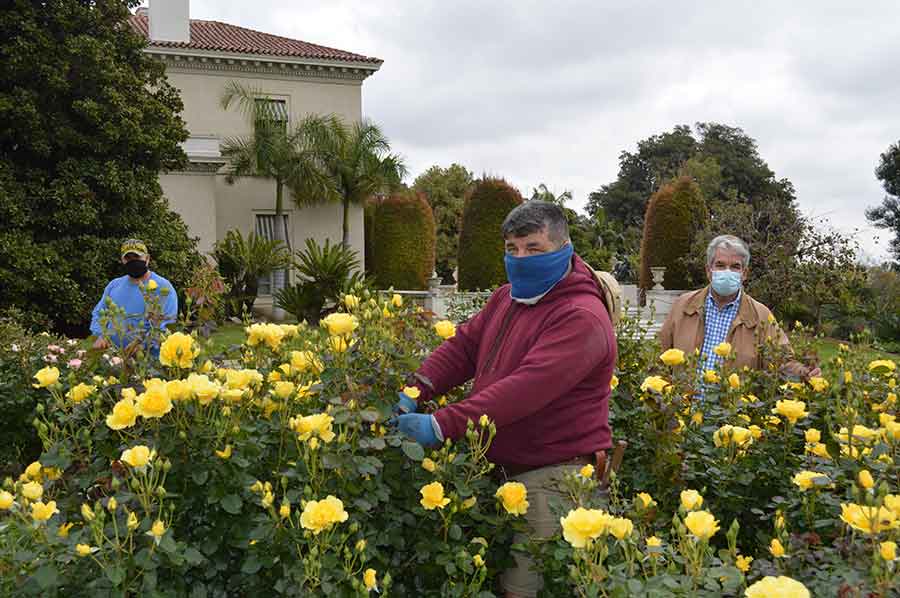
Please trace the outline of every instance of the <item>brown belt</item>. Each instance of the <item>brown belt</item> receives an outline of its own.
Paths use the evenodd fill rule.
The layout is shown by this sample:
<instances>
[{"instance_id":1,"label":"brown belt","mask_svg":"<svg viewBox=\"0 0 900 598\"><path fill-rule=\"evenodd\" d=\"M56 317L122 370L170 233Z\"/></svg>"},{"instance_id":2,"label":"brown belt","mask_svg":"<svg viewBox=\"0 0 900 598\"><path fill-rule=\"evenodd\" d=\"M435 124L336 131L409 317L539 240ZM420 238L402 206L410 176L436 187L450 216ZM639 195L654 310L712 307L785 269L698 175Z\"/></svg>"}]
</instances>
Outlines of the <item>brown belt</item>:
<instances>
[{"instance_id":1,"label":"brown belt","mask_svg":"<svg viewBox=\"0 0 900 598\"><path fill-rule=\"evenodd\" d=\"M596 459L595 455L581 455L562 462L540 465L506 464L496 464L495 472L502 478L510 478L518 476L531 471L543 468L564 465L581 465L594 464Z\"/></svg>"}]
</instances>

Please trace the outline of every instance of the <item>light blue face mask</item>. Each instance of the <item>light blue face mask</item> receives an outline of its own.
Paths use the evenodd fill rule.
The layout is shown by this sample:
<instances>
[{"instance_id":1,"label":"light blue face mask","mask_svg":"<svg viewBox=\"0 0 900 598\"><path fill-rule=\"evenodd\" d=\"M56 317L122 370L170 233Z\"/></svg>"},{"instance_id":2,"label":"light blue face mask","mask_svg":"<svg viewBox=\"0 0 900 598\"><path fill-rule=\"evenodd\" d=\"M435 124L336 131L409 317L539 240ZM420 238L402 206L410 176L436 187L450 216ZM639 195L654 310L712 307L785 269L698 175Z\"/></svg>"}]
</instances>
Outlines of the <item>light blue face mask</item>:
<instances>
[{"instance_id":1,"label":"light blue face mask","mask_svg":"<svg viewBox=\"0 0 900 598\"><path fill-rule=\"evenodd\" d=\"M507 254L504 259L507 275L511 285L511 298L518 300L534 298L546 293L565 276L574 251L572 244L568 243L557 251L523 257L515 257Z\"/></svg>"},{"instance_id":2,"label":"light blue face mask","mask_svg":"<svg viewBox=\"0 0 900 598\"><path fill-rule=\"evenodd\" d=\"M722 297L728 297L738 292L742 285L742 277L741 273L728 270L716 270L712 272L711 286L715 293Z\"/></svg>"}]
</instances>

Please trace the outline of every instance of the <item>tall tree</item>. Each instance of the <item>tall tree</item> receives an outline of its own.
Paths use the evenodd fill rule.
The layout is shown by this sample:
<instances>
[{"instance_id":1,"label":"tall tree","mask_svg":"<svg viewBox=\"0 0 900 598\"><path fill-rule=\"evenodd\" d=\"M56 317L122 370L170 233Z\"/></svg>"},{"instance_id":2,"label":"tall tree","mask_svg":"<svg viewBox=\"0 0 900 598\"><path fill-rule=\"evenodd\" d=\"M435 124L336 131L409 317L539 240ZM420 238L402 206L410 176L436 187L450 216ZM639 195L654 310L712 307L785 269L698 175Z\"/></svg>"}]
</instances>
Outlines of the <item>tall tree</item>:
<instances>
[{"instance_id":1,"label":"tall tree","mask_svg":"<svg viewBox=\"0 0 900 598\"><path fill-rule=\"evenodd\" d=\"M326 119L312 115L306 117L293 127L278 114L273 104L263 92L232 81L227 84L220 101L222 106L226 110L236 105L252 125L252 133L246 137L229 137L222 142L222 155L229 159L226 180L231 185L240 177L264 177L272 179L275 184L275 240L286 245L288 236L284 219L284 194L287 187L303 187L309 189L323 185L322 176L318 168L320 155L314 141L328 125ZM274 272L273 294L285 287L286 273L284 269L279 268ZM274 307L273 314L277 319L284 315L280 309ZM313 196L313 192L308 191L306 196Z\"/></svg>"},{"instance_id":2,"label":"tall tree","mask_svg":"<svg viewBox=\"0 0 900 598\"><path fill-rule=\"evenodd\" d=\"M413 183L413 189L424 194L433 211L436 228L436 249L435 270L445 283L451 283L457 264L458 244L461 218L465 197L473 185L473 174L463 166L455 163L445 169L434 165L418 176Z\"/></svg>"},{"instance_id":3,"label":"tall tree","mask_svg":"<svg viewBox=\"0 0 900 598\"><path fill-rule=\"evenodd\" d=\"M887 195L883 199L882 204L866 210L866 218L877 227L890 230L894 235L890 243L891 252L894 257L895 261L900 261L900 140L881 154L880 161L875 171L877 179L881 181Z\"/></svg>"},{"instance_id":4,"label":"tall tree","mask_svg":"<svg viewBox=\"0 0 900 598\"><path fill-rule=\"evenodd\" d=\"M155 269L183 289L200 258L181 218L169 210L158 181L160 171L180 169L187 159L179 145L188 135L179 114L183 107L177 91L167 82L163 65L143 52L147 42L132 32L126 21L135 2L116 0L59 0L44 3L19 0L5 3L0 18L0 91L0 308L18 307L40 320L54 319L59 330L74 334L85 331L90 312L109 279L122 273L117 262L119 245L125 237L142 237L149 243Z\"/></svg>"},{"instance_id":5,"label":"tall tree","mask_svg":"<svg viewBox=\"0 0 900 598\"><path fill-rule=\"evenodd\" d=\"M540 183L533 191L529 201L536 200L552 203L564 208L566 203L572 200L573 195L571 191L567 190L557 195L549 189L545 183Z\"/></svg>"},{"instance_id":6,"label":"tall tree","mask_svg":"<svg viewBox=\"0 0 900 598\"><path fill-rule=\"evenodd\" d=\"M401 157L390 152L389 141L378 125L368 120L363 120L349 125L338 117L332 116L325 121L325 127L317 127L312 142L317 152L317 172L324 185L316 185L312 188L302 184L292 187L297 198L302 201L338 200L342 205L342 241L345 248L350 246L349 210L351 205L360 205L368 198L378 193L399 188L407 170Z\"/></svg>"}]
</instances>

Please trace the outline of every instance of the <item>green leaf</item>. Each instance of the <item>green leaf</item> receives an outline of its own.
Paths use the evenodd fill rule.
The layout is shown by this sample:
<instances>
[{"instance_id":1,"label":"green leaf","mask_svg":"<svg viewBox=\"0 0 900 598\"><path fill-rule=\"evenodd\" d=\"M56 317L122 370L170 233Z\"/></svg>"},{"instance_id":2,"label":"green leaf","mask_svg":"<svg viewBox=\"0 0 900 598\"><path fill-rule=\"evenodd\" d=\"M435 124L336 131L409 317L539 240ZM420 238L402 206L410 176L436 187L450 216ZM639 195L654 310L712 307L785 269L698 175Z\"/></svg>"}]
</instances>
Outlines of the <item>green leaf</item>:
<instances>
[{"instance_id":1,"label":"green leaf","mask_svg":"<svg viewBox=\"0 0 900 598\"><path fill-rule=\"evenodd\" d=\"M123 567L119 565L113 565L105 568L105 572L107 577L114 586L118 586L124 581L125 577L125 571Z\"/></svg>"},{"instance_id":2,"label":"green leaf","mask_svg":"<svg viewBox=\"0 0 900 598\"><path fill-rule=\"evenodd\" d=\"M54 565L50 564L45 564L34 573L33 577L41 588L45 590L57 586L59 582L59 578L58 573Z\"/></svg>"},{"instance_id":3,"label":"green leaf","mask_svg":"<svg viewBox=\"0 0 900 598\"><path fill-rule=\"evenodd\" d=\"M260 570L262 565L258 558L255 554L250 554L244 562L241 568L241 572L248 575L252 575L256 573Z\"/></svg>"},{"instance_id":4,"label":"green leaf","mask_svg":"<svg viewBox=\"0 0 900 598\"><path fill-rule=\"evenodd\" d=\"M379 421L381 416L377 411L369 409L360 412L360 416L363 421L370 423L374 423Z\"/></svg>"},{"instance_id":5,"label":"green leaf","mask_svg":"<svg viewBox=\"0 0 900 598\"><path fill-rule=\"evenodd\" d=\"M410 459L416 461L422 461L426 455L424 449L419 443L408 441L404 441L401 446L403 453Z\"/></svg>"},{"instance_id":6,"label":"green leaf","mask_svg":"<svg viewBox=\"0 0 900 598\"><path fill-rule=\"evenodd\" d=\"M193 547L189 547L185 550L184 555L185 559L190 565L195 566L201 565L206 559L200 551Z\"/></svg>"},{"instance_id":7,"label":"green leaf","mask_svg":"<svg viewBox=\"0 0 900 598\"><path fill-rule=\"evenodd\" d=\"M208 478L209 473L208 470L202 469L192 472L192 478L196 485L204 485Z\"/></svg>"},{"instance_id":8,"label":"green leaf","mask_svg":"<svg viewBox=\"0 0 900 598\"><path fill-rule=\"evenodd\" d=\"M229 494L220 501L222 508L228 513L235 515L239 514L241 512L242 504L241 498L233 494Z\"/></svg>"},{"instance_id":9,"label":"green leaf","mask_svg":"<svg viewBox=\"0 0 900 598\"><path fill-rule=\"evenodd\" d=\"M458 524L452 524L449 530L449 537L455 541L459 541L462 537L462 530Z\"/></svg>"}]
</instances>

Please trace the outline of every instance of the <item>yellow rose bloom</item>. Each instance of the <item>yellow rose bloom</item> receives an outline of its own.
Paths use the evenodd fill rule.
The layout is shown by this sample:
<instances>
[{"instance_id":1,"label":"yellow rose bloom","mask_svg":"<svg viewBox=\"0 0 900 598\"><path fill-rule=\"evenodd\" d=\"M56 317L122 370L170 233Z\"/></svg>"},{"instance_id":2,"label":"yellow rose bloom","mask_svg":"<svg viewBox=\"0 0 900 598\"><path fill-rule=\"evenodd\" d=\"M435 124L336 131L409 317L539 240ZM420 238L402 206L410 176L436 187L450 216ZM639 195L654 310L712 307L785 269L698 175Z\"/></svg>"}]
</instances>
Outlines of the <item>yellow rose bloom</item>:
<instances>
[{"instance_id":1,"label":"yellow rose bloom","mask_svg":"<svg viewBox=\"0 0 900 598\"><path fill-rule=\"evenodd\" d=\"M351 334L359 325L356 317L350 314L345 313L335 312L322 319L322 322L327 329L330 335L335 336L346 336Z\"/></svg>"},{"instance_id":2,"label":"yellow rose bloom","mask_svg":"<svg viewBox=\"0 0 900 598\"><path fill-rule=\"evenodd\" d=\"M107 502L107 510L111 512L117 511L116 510L118 505L117 501L115 497L110 497Z\"/></svg>"},{"instance_id":3,"label":"yellow rose bloom","mask_svg":"<svg viewBox=\"0 0 900 598\"><path fill-rule=\"evenodd\" d=\"M133 468L143 468L148 464L151 458L151 450L146 445L138 445L132 448L126 449L121 455L120 460L126 463Z\"/></svg>"},{"instance_id":4,"label":"yellow rose bloom","mask_svg":"<svg viewBox=\"0 0 900 598\"><path fill-rule=\"evenodd\" d=\"M247 338L246 344L252 347L264 345L273 350L277 350L284 338L289 333L282 326L272 323L257 323L246 328Z\"/></svg>"},{"instance_id":5,"label":"yellow rose bloom","mask_svg":"<svg viewBox=\"0 0 900 598\"><path fill-rule=\"evenodd\" d=\"M420 490L421 497L420 504L427 510L441 509L451 502L449 498L445 498L443 485L439 482L433 482L424 486Z\"/></svg>"},{"instance_id":6,"label":"yellow rose bloom","mask_svg":"<svg viewBox=\"0 0 900 598\"><path fill-rule=\"evenodd\" d=\"M360 303L360 299L355 295L351 294L347 294L343 296L343 301L346 307L350 310L354 310L358 308Z\"/></svg>"},{"instance_id":7,"label":"yellow rose bloom","mask_svg":"<svg viewBox=\"0 0 900 598\"><path fill-rule=\"evenodd\" d=\"M864 469L859 472L857 479L860 486L865 489L870 489L874 487L875 483L874 479L869 471Z\"/></svg>"},{"instance_id":8,"label":"yellow rose bloom","mask_svg":"<svg viewBox=\"0 0 900 598\"><path fill-rule=\"evenodd\" d=\"M527 488L522 482L506 482L495 492L495 497L501 500L503 506L507 513L514 515L526 515L529 505L527 498Z\"/></svg>"},{"instance_id":9,"label":"yellow rose bloom","mask_svg":"<svg viewBox=\"0 0 900 598\"><path fill-rule=\"evenodd\" d=\"M465 500L461 504L461 510L467 510L474 506L477 502L477 498L473 496Z\"/></svg>"},{"instance_id":10,"label":"yellow rose bloom","mask_svg":"<svg viewBox=\"0 0 900 598\"><path fill-rule=\"evenodd\" d=\"M897 544L892 541L886 541L880 543L879 548L880 555L883 560L888 561L893 561L897 559Z\"/></svg>"},{"instance_id":11,"label":"yellow rose bloom","mask_svg":"<svg viewBox=\"0 0 900 598\"><path fill-rule=\"evenodd\" d=\"M692 414L691 419L692 424L700 426L703 422L704 418L702 411L697 411Z\"/></svg>"},{"instance_id":12,"label":"yellow rose bloom","mask_svg":"<svg viewBox=\"0 0 900 598\"><path fill-rule=\"evenodd\" d=\"M49 519L55 514L59 512L56 506L56 501L51 501L46 504L40 501L31 504L32 516L33 520L37 522L47 521Z\"/></svg>"},{"instance_id":13,"label":"yellow rose bloom","mask_svg":"<svg viewBox=\"0 0 900 598\"><path fill-rule=\"evenodd\" d=\"M279 381L274 384L273 388L273 392L275 396L281 399L286 399L292 395L295 389L295 385L291 382L287 381Z\"/></svg>"},{"instance_id":14,"label":"yellow rose bloom","mask_svg":"<svg viewBox=\"0 0 900 598\"><path fill-rule=\"evenodd\" d=\"M189 400L192 396L192 392L190 384L185 380L170 380L165 383L166 394L172 401Z\"/></svg>"},{"instance_id":15,"label":"yellow rose bloom","mask_svg":"<svg viewBox=\"0 0 900 598\"><path fill-rule=\"evenodd\" d=\"M819 472L804 470L797 472L793 477L791 481L803 491L823 486L829 483L830 481L829 477L825 474Z\"/></svg>"},{"instance_id":16,"label":"yellow rose bloom","mask_svg":"<svg viewBox=\"0 0 900 598\"><path fill-rule=\"evenodd\" d=\"M718 384L721 380L718 374L715 370L705 370L703 377L703 382L710 384Z\"/></svg>"},{"instance_id":17,"label":"yellow rose bloom","mask_svg":"<svg viewBox=\"0 0 900 598\"><path fill-rule=\"evenodd\" d=\"M219 395L220 389L219 385L208 378L208 376L201 374L190 374L187 379L188 384L192 393L197 399L201 405L207 405Z\"/></svg>"},{"instance_id":18,"label":"yellow rose bloom","mask_svg":"<svg viewBox=\"0 0 900 598\"><path fill-rule=\"evenodd\" d=\"M821 435L820 431L814 428L809 428L805 433L805 438L806 442L813 443L817 443L821 441Z\"/></svg>"},{"instance_id":19,"label":"yellow rose bloom","mask_svg":"<svg viewBox=\"0 0 900 598\"><path fill-rule=\"evenodd\" d=\"M890 374L896 369L896 365L894 361L890 360L873 360L868 365L868 372L875 374Z\"/></svg>"},{"instance_id":20,"label":"yellow rose bloom","mask_svg":"<svg viewBox=\"0 0 900 598\"><path fill-rule=\"evenodd\" d=\"M72 521L59 526L57 532L58 537L63 538L68 538L69 532L74 525Z\"/></svg>"},{"instance_id":21,"label":"yellow rose bloom","mask_svg":"<svg viewBox=\"0 0 900 598\"><path fill-rule=\"evenodd\" d=\"M363 578L364 585L367 591L371 591L376 589L377 580L376 579L377 571L371 568L369 568L364 571Z\"/></svg>"},{"instance_id":22,"label":"yellow rose bloom","mask_svg":"<svg viewBox=\"0 0 900 598\"><path fill-rule=\"evenodd\" d=\"M191 336L180 332L176 332L169 335L160 347L160 352L159 356L161 364L168 367L176 367L185 369L191 367L195 358L199 355L200 350Z\"/></svg>"},{"instance_id":23,"label":"yellow rose bloom","mask_svg":"<svg viewBox=\"0 0 900 598\"><path fill-rule=\"evenodd\" d=\"M279 517L283 519L290 517L291 509L290 504L286 502L280 506L279 511Z\"/></svg>"},{"instance_id":24,"label":"yellow rose bloom","mask_svg":"<svg viewBox=\"0 0 900 598\"><path fill-rule=\"evenodd\" d=\"M701 540L707 540L715 534L719 529L718 522L710 512L706 511L692 511L685 516L684 523L690 532L696 537Z\"/></svg>"},{"instance_id":25,"label":"yellow rose bloom","mask_svg":"<svg viewBox=\"0 0 900 598\"><path fill-rule=\"evenodd\" d=\"M428 471L433 473L436 468L436 464L432 459L428 458L424 458L421 463L422 468Z\"/></svg>"},{"instance_id":26,"label":"yellow rose bloom","mask_svg":"<svg viewBox=\"0 0 900 598\"><path fill-rule=\"evenodd\" d=\"M129 512L126 523L128 530L132 531L138 528L140 524L139 520L134 512Z\"/></svg>"},{"instance_id":27,"label":"yellow rose bloom","mask_svg":"<svg viewBox=\"0 0 900 598\"><path fill-rule=\"evenodd\" d=\"M776 402L776 407L771 410L773 414L784 416L793 425L797 420L808 415L805 402L796 400L789 400L780 400Z\"/></svg>"},{"instance_id":28,"label":"yellow rose bloom","mask_svg":"<svg viewBox=\"0 0 900 598\"><path fill-rule=\"evenodd\" d=\"M869 534L875 534L885 530L900 528L897 513L886 507L863 506L853 503L847 504L841 503L842 512L841 519L854 529Z\"/></svg>"},{"instance_id":29,"label":"yellow rose bloom","mask_svg":"<svg viewBox=\"0 0 900 598\"><path fill-rule=\"evenodd\" d=\"M333 417L325 413L320 413L312 415L296 418L292 418L289 423L294 431L297 432L301 441L307 441L315 435L325 443L330 443L335 437L332 427Z\"/></svg>"},{"instance_id":30,"label":"yellow rose bloom","mask_svg":"<svg viewBox=\"0 0 900 598\"><path fill-rule=\"evenodd\" d=\"M166 383L158 379L152 379L145 382L145 392L139 395L136 402L136 407L138 414L145 418L160 418L172 409L173 405L166 389Z\"/></svg>"},{"instance_id":31,"label":"yellow rose bloom","mask_svg":"<svg viewBox=\"0 0 900 598\"><path fill-rule=\"evenodd\" d=\"M754 560L752 556L748 556L738 555L736 559L735 565L743 574L749 571L751 563Z\"/></svg>"},{"instance_id":32,"label":"yellow rose bloom","mask_svg":"<svg viewBox=\"0 0 900 598\"><path fill-rule=\"evenodd\" d=\"M853 442L855 444L861 443L868 444L877 439L879 435L878 431L859 424L853 426L851 434L852 434ZM850 439L848 433L848 429L845 427L841 427L837 435L837 438L841 443L848 444Z\"/></svg>"},{"instance_id":33,"label":"yellow rose bloom","mask_svg":"<svg viewBox=\"0 0 900 598\"><path fill-rule=\"evenodd\" d=\"M802 583L785 576L774 577L767 576L756 582L747 588L744 594L746 598L810 598L810 592Z\"/></svg>"},{"instance_id":34,"label":"yellow rose bloom","mask_svg":"<svg viewBox=\"0 0 900 598\"><path fill-rule=\"evenodd\" d=\"M232 444L227 444L224 450L215 450L215 453L218 458L225 460L229 459L232 455Z\"/></svg>"},{"instance_id":35,"label":"yellow rose bloom","mask_svg":"<svg viewBox=\"0 0 900 598\"><path fill-rule=\"evenodd\" d=\"M316 357L314 353L310 351L291 351L291 357L290 364L293 369L301 373L305 372L309 370L319 374L324 368L320 360Z\"/></svg>"},{"instance_id":36,"label":"yellow rose bloom","mask_svg":"<svg viewBox=\"0 0 900 598\"><path fill-rule=\"evenodd\" d=\"M41 476L42 465L39 461L35 461L28 465L24 471L24 476L29 479L36 480L40 480Z\"/></svg>"},{"instance_id":37,"label":"yellow rose bloom","mask_svg":"<svg viewBox=\"0 0 900 598\"><path fill-rule=\"evenodd\" d=\"M564 538L573 548L584 548L591 541L606 533L612 517L608 514L601 510L579 507L560 519Z\"/></svg>"},{"instance_id":38,"label":"yellow rose bloom","mask_svg":"<svg viewBox=\"0 0 900 598\"><path fill-rule=\"evenodd\" d=\"M97 387L92 385L88 385L83 383L80 383L69 390L66 396L75 403L79 403L90 396L96 391Z\"/></svg>"},{"instance_id":39,"label":"yellow rose bloom","mask_svg":"<svg viewBox=\"0 0 900 598\"><path fill-rule=\"evenodd\" d=\"M84 557L89 555L93 552L93 548L89 545L80 543L75 546L76 554L80 557Z\"/></svg>"},{"instance_id":40,"label":"yellow rose bloom","mask_svg":"<svg viewBox=\"0 0 900 598\"><path fill-rule=\"evenodd\" d=\"M82 504L80 509L82 517L85 521L90 522L96 517L93 510L90 506L86 504Z\"/></svg>"},{"instance_id":41,"label":"yellow rose bloom","mask_svg":"<svg viewBox=\"0 0 900 598\"><path fill-rule=\"evenodd\" d=\"M731 354L732 350L732 345L727 342L722 342L714 348L714 353L718 356L722 358L727 358Z\"/></svg>"},{"instance_id":42,"label":"yellow rose bloom","mask_svg":"<svg viewBox=\"0 0 900 598\"><path fill-rule=\"evenodd\" d=\"M649 390L658 393L662 393L670 384L666 379L660 376L648 376L641 385L640 389L645 392Z\"/></svg>"},{"instance_id":43,"label":"yellow rose bloom","mask_svg":"<svg viewBox=\"0 0 900 598\"><path fill-rule=\"evenodd\" d=\"M683 364L685 360L684 352L679 349L673 348L667 350L660 355L659 359L666 365L672 367Z\"/></svg>"},{"instance_id":44,"label":"yellow rose bloom","mask_svg":"<svg viewBox=\"0 0 900 598\"><path fill-rule=\"evenodd\" d=\"M438 321L434 326L436 334L445 340L454 337L456 333L456 327L451 321L447 320Z\"/></svg>"},{"instance_id":45,"label":"yellow rose bloom","mask_svg":"<svg viewBox=\"0 0 900 598\"><path fill-rule=\"evenodd\" d=\"M393 306L397 308L401 308L403 305L403 299L401 295L396 293L392 296L391 302Z\"/></svg>"},{"instance_id":46,"label":"yellow rose bloom","mask_svg":"<svg viewBox=\"0 0 900 598\"><path fill-rule=\"evenodd\" d=\"M35 388L42 388L50 386L57 383L60 375L58 368L50 366L46 366L32 376L37 380L37 383L32 385Z\"/></svg>"},{"instance_id":47,"label":"yellow rose bloom","mask_svg":"<svg viewBox=\"0 0 900 598\"><path fill-rule=\"evenodd\" d=\"M640 504L644 509L650 508L657 505L656 501L652 497L649 493L641 492L636 495L635 502L636 504Z\"/></svg>"},{"instance_id":48,"label":"yellow rose bloom","mask_svg":"<svg viewBox=\"0 0 900 598\"><path fill-rule=\"evenodd\" d=\"M408 397L415 400L420 397L421 393L420 389L415 386L406 386L402 389L402 393Z\"/></svg>"},{"instance_id":49,"label":"yellow rose bloom","mask_svg":"<svg viewBox=\"0 0 900 598\"><path fill-rule=\"evenodd\" d=\"M852 383L853 379L853 373L850 371L845 371L844 374L843 379L845 384L849 384Z\"/></svg>"},{"instance_id":50,"label":"yellow rose bloom","mask_svg":"<svg viewBox=\"0 0 900 598\"><path fill-rule=\"evenodd\" d=\"M26 498L30 500L36 500L40 499L43 493L43 487L40 483L32 481L27 483L22 486L21 491L22 495Z\"/></svg>"},{"instance_id":51,"label":"yellow rose bloom","mask_svg":"<svg viewBox=\"0 0 900 598\"><path fill-rule=\"evenodd\" d=\"M813 389L817 392L822 392L827 389L829 385L828 381L824 378L820 377L812 377L808 379L808 382Z\"/></svg>"},{"instance_id":52,"label":"yellow rose bloom","mask_svg":"<svg viewBox=\"0 0 900 598\"><path fill-rule=\"evenodd\" d=\"M591 478L594 474L594 466L590 464L585 464L579 471L580 475L585 478Z\"/></svg>"},{"instance_id":53,"label":"yellow rose bloom","mask_svg":"<svg viewBox=\"0 0 900 598\"><path fill-rule=\"evenodd\" d=\"M342 501L330 494L326 498L318 501L311 501L307 503L301 515L300 520L301 526L305 529L311 530L315 536L325 530L329 529L334 525L346 521L348 517L347 513L344 509Z\"/></svg>"},{"instance_id":54,"label":"yellow rose bloom","mask_svg":"<svg viewBox=\"0 0 900 598\"><path fill-rule=\"evenodd\" d=\"M633 522L627 518L621 518L615 517L608 522L608 531L619 540L623 540L631 535L633 531Z\"/></svg>"},{"instance_id":55,"label":"yellow rose bloom","mask_svg":"<svg viewBox=\"0 0 900 598\"><path fill-rule=\"evenodd\" d=\"M473 556L473 564L477 567L483 567L485 563L483 557L479 554L477 554Z\"/></svg>"},{"instance_id":56,"label":"yellow rose bloom","mask_svg":"<svg viewBox=\"0 0 900 598\"><path fill-rule=\"evenodd\" d=\"M729 387L732 389L736 389L740 388L741 384L740 378L737 373L732 373L728 378Z\"/></svg>"},{"instance_id":57,"label":"yellow rose bloom","mask_svg":"<svg viewBox=\"0 0 900 598\"><path fill-rule=\"evenodd\" d=\"M0 510L7 510L11 508L14 503L14 496L9 492L4 490L0 492Z\"/></svg>"},{"instance_id":58,"label":"yellow rose bloom","mask_svg":"<svg viewBox=\"0 0 900 598\"><path fill-rule=\"evenodd\" d=\"M827 446L823 443L817 442L815 443L809 443L806 447L806 452L810 453L819 457L825 458L827 459L831 457L827 450Z\"/></svg>"},{"instance_id":59,"label":"yellow rose bloom","mask_svg":"<svg viewBox=\"0 0 900 598\"><path fill-rule=\"evenodd\" d=\"M759 426L755 425L750 425L748 428L754 440L759 440L763 435L763 430Z\"/></svg>"},{"instance_id":60,"label":"yellow rose bloom","mask_svg":"<svg viewBox=\"0 0 900 598\"><path fill-rule=\"evenodd\" d=\"M611 391L616 389L619 384L619 380L617 376L613 375L610 382L610 387Z\"/></svg>"},{"instance_id":61,"label":"yellow rose bloom","mask_svg":"<svg viewBox=\"0 0 900 598\"><path fill-rule=\"evenodd\" d=\"M331 336L327 342L328 346L336 353L342 353L346 352L353 343L348 344L347 340L342 336Z\"/></svg>"},{"instance_id":62,"label":"yellow rose bloom","mask_svg":"<svg viewBox=\"0 0 900 598\"><path fill-rule=\"evenodd\" d=\"M785 556L786 552L782 544L779 539L773 538L770 543L769 551L773 557L777 558L781 558Z\"/></svg>"},{"instance_id":63,"label":"yellow rose bloom","mask_svg":"<svg viewBox=\"0 0 900 598\"><path fill-rule=\"evenodd\" d=\"M651 536L646 539L646 546L651 547L657 548L662 546L662 542L657 536Z\"/></svg>"},{"instance_id":64,"label":"yellow rose bloom","mask_svg":"<svg viewBox=\"0 0 900 598\"><path fill-rule=\"evenodd\" d=\"M753 443L754 438L751 430L742 427L729 425L723 425L713 435L714 444L718 447L726 447L733 444L743 449Z\"/></svg>"},{"instance_id":65,"label":"yellow rose bloom","mask_svg":"<svg viewBox=\"0 0 900 598\"><path fill-rule=\"evenodd\" d=\"M685 490L680 493L680 498L681 504L684 509L689 511L700 508L703 503L703 498L696 490L688 489L690 490Z\"/></svg>"},{"instance_id":66,"label":"yellow rose bloom","mask_svg":"<svg viewBox=\"0 0 900 598\"><path fill-rule=\"evenodd\" d=\"M165 524L161 520L157 519L153 524L148 532L146 532L146 535L153 537L157 545L164 534L165 534L166 530Z\"/></svg>"}]
</instances>

